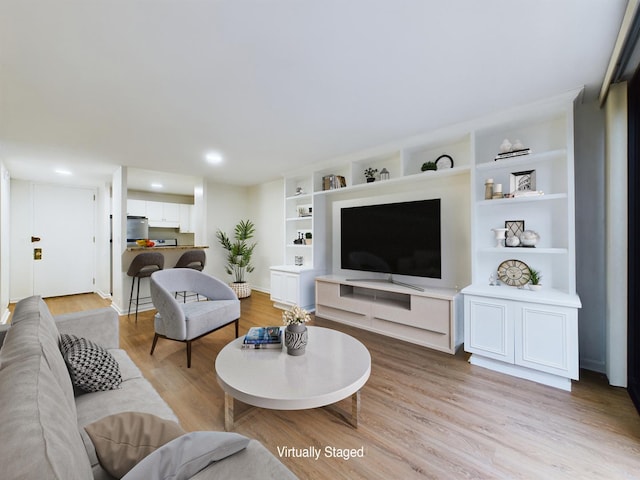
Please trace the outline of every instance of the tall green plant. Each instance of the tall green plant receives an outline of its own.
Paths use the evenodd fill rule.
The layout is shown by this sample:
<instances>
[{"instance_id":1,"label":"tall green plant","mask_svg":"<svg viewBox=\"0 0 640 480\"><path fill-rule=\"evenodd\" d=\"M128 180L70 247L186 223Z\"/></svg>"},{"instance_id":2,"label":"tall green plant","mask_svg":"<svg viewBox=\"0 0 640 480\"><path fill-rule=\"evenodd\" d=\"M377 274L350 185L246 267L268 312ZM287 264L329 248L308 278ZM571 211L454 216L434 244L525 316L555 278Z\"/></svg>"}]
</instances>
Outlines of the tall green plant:
<instances>
[{"instance_id":1,"label":"tall green plant","mask_svg":"<svg viewBox=\"0 0 640 480\"><path fill-rule=\"evenodd\" d=\"M251 258L257 243L249 244L247 241L252 238L255 232L255 225L249 220L242 220L235 226L234 233L234 241L232 241L226 233L218 229L216 233L216 237L225 250L227 250L227 259L226 272L234 277L234 283L245 283L245 273L250 273L255 269L251 264Z\"/></svg>"}]
</instances>

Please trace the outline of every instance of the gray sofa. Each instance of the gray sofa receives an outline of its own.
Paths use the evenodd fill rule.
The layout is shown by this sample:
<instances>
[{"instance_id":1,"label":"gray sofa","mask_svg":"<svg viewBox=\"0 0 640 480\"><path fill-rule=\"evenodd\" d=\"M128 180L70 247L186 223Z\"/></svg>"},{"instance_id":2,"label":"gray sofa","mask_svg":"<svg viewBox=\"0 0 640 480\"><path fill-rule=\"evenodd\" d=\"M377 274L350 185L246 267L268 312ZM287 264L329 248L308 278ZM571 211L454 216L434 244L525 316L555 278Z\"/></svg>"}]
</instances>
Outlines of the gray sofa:
<instances>
[{"instance_id":1,"label":"gray sofa","mask_svg":"<svg viewBox=\"0 0 640 480\"><path fill-rule=\"evenodd\" d=\"M144 412L177 422L177 417L141 373L124 350L119 349L119 320L115 310L108 308L53 317L40 297L30 297L16 304L11 326L3 325L0 330L0 436L2 443L0 450L1 478L6 479L113 479L100 465L93 444L83 427L108 415L128 411ZM64 333L84 337L106 348L119 363L122 380L120 387L114 390L75 394L66 364L59 348L59 338ZM297 478L257 440L251 440L246 448L237 453L212 464L191 478L200 480L219 478Z\"/></svg>"}]
</instances>

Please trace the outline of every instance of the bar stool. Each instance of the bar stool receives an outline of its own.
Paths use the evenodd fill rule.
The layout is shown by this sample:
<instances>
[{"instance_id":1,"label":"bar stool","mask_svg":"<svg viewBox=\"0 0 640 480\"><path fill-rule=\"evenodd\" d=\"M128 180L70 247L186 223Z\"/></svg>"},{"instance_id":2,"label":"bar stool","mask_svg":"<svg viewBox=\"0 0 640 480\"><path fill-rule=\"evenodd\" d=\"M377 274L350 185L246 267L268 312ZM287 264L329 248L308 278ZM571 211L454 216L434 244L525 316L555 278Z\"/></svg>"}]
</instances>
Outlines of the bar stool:
<instances>
[{"instance_id":1,"label":"bar stool","mask_svg":"<svg viewBox=\"0 0 640 480\"><path fill-rule=\"evenodd\" d=\"M204 250L190 250L181 255L174 268L190 268L199 271L203 271L206 261L206 255ZM183 303L186 303L187 292L175 292L175 299L180 295L183 297ZM196 293L197 300L199 301L199 295Z\"/></svg>"},{"instance_id":2,"label":"bar stool","mask_svg":"<svg viewBox=\"0 0 640 480\"><path fill-rule=\"evenodd\" d=\"M130 312L133 301L133 292L136 279L138 279L138 283L135 304L136 304L135 315L135 319L137 324L140 282L142 278L149 277L156 271L162 270L164 265L164 255L158 252L148 252L139 254L133 259L128 269L127 274L128 276L132 277L132 281L129 306L128 311L128 316L130 316Z\"/></svg>"}]
</instances>

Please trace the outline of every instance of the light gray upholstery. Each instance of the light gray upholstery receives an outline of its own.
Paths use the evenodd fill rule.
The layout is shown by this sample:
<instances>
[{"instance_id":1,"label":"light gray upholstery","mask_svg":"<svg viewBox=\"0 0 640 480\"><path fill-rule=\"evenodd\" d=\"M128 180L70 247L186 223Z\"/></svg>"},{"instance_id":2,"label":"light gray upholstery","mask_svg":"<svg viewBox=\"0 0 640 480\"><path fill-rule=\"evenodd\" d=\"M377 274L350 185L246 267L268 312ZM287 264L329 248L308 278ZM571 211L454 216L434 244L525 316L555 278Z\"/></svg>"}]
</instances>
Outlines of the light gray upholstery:
<instances>
[{"instance_id":1,"label":"light gray upholstery","mask_svg":"<svg viewBox=\"0 0 640 480\"><path fill-rule=\"evenodd\" d=\"M188 366L190 366L190 342L195 339L235 322L237 336L240 313L240 303L234 291L223 282L207 274L188 268L160 270L151 275L151 295L153 303L157 311L154 322L154 326L156 334L151 351L153 353L158 336L187 343ZM184 303L176 301L175 293L185 291L193 292L209 300L205 301Z\"/></svg>"},{"instance_id":2,"label":"light gray upholstery","mask_svg":"<svg viewBox=\"0 0 640 480\"><path fill-rule=\"evenodd\" d=\"M93 445L83 427L108 415L129 411L147 412L173 421L178 420L174 413L144 377L125 351L119 348L119 320L115 310L110 308L52 317L45 303L38 297L30 297L16 304L11 325L0 329L0 436L3 442L0 451L0 479L114 480L100 465ZM108 348L119 364L123 380L120 389L82 394L74 397L72 384L57 345L60 332L85 337ZM259 442L252 440L246 449L209 466L194 476L200 479L227 478L262 479L282 479L297 478Z\"/></svg>"}]
</instances>

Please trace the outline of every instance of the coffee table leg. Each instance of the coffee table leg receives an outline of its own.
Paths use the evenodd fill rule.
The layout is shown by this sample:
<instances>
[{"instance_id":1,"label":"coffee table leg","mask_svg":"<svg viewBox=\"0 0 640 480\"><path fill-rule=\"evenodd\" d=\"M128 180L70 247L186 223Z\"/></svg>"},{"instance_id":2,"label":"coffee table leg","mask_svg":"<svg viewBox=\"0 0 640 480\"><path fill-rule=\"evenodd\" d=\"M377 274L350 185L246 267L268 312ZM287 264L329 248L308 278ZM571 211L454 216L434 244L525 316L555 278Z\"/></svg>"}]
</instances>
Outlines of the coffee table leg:
<instances>
[{"instance_id":1,"label":"coffee table leg","mask_svg":"<svg viewBox=\"0 0 640 480\"><path fill-rule=\"evenodd\" d=\"M225 392L225 430L230 432L233 428L234 422L234 398L229 394Z\"/></svg>"},{"instance_id":2,"label":"coffee table leg","mask_svg":"<svg viewBox=\"0 0 640 480\"><path fill-rule=\"evenodd\" d=\"M349 423L355 428L359 427L358 426L358 421L360 409L360 391L358 391L352 395L352 401L351 418Z\"/></svg>"}]
</instances>

